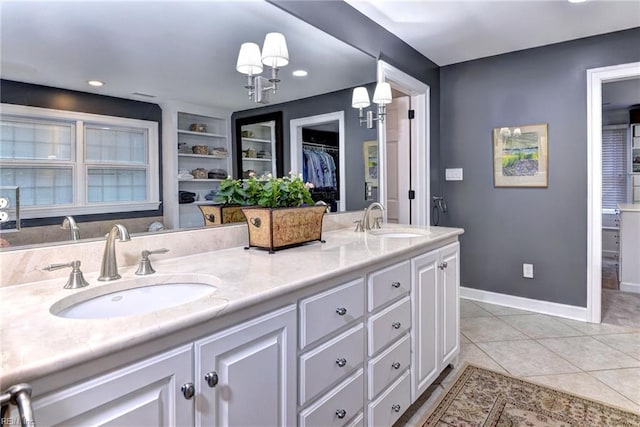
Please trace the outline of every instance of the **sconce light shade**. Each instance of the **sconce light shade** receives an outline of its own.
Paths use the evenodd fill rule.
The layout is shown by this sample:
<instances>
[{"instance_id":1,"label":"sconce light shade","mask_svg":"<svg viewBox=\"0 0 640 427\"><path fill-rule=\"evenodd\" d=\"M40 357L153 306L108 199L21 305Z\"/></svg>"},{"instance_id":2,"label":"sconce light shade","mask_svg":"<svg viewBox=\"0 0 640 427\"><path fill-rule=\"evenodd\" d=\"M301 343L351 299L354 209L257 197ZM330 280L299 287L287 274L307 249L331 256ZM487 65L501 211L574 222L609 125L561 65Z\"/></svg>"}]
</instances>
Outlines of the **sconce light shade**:
<instances>
[{"instance_id":1,"label":"sconce light shade","mask_svg":"<svg viewBox=\"0 0 640 427\"><path fill-rule=\"evenodd\" d=\"M388 82L379 82L376 86L374 93L373 100L374 103L385 105L392 102L392 96L391 87Z\"/></svg>"},{"instance_id":2,"label":"sconce light shade","mask_svg":"<svg viewBox=\"0 0 640 427\"><path fill-rule=\"evenodd\" d=\"M369 96L367 91L365 87L357 87L353 89L352 100L352 108L365 108L370 105Z\"/></svg>"},{"instance_id":3,"label":"sconce light shade","mask_svg":"<svg viewBox=\"0 0 640 427\"><path fill-rule=\"evenodd\" d=\"M256 75L261 73L263 69L259 47L256 43L247 42L242 44L238 56L236 68L238 72L249 75Z\"/></svg>"},{"instance_id":4,"label":"sconce light shade","mask_svg":"<svg viewBox=\"0 0 640 427\"><path fill-rule=\"evenodd\" d=\"M289 61L289 57L288 50L285 38L283 34L275 32L266 34L262 51L262 63L273 68L280 68L286 66Z\"/></svg>"}]
</instances>

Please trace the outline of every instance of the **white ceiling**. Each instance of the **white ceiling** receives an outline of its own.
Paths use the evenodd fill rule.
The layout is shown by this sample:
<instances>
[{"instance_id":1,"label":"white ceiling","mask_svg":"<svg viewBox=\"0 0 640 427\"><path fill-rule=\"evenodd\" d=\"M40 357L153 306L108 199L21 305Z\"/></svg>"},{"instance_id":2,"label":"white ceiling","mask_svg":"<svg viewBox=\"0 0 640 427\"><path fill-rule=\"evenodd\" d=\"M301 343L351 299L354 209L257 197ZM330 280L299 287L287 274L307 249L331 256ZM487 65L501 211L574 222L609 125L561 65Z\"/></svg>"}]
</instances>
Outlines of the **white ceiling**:
<instances>
[{"instance_id":1,"label":"white ceiling","mask_svg":"<svg viewBox=\"0 0 640 427\"><path fill-rule=\"evenodd\" d=\"M277 94L270 97L272 104L329 92L375 81L376 71L374 59L262 0L204 1L14 1L2 0L0 4L0 77L7 79L159 103L172 100L222 108L234 111L260 106L249 101L244 88L246 77L234 70L241 42L254 41L261 45L267 32L276 31L284 33L287 39L290 57L290 64L281 70L282 83ZM290 73L300 67L310 72L307 78L295 78ZM106 82L102 88L92 88L85 83L92 78ZM156 98L141 97L132 93L151 94Z\"/></svg>"},{"instance_id":2,"label":"white ceiling","mask_svg":"<svg viewBox=\"0 0 640 427\"><path fill-rule=\"evenodd\" d=\"M494 55L640 26L640 0L588 0L584 3L570 3L565 0L504 0L500 1L474 0L466 1L448 0L345 0L351 5L377 23L396 35L432 61L441 66Z\"/></svg>"}]
</instances>

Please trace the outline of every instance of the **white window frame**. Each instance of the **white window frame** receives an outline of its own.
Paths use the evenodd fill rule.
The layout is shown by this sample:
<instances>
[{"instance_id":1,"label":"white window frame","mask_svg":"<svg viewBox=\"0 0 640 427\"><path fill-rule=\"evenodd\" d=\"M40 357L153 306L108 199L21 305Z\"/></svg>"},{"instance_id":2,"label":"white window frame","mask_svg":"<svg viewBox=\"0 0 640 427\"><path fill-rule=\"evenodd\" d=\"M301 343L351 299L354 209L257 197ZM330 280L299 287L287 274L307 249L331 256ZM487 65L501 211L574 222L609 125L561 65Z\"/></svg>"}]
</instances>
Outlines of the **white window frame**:
<instances>
[{"instance_id":1,"label":"white window frame","mask_svg":"<svg viewBox=\"0 0 640 427\"><path fill-rule=\"evenodd\" d=\"M59 206L52 205L34 206L21 206L21 219L42 218L70 215L77 215L156 210L160 206L159 193L159 148L158 123L151 121L45 108L8 104L0 104L0 115L12 116L18 119L51 120L69 122L75 124L75 139L72 143L73 171L74 199L73 203ZM85 123L91 125L145 130L147 134L147 162L145 167L148 171L147 178L147 201L141 202L128 202L88 203L88 184L87 180L88 168L88 163L95 167L95 162L86 162L84 153ZM0 166L34 166L23 160L16 160L0 159ZM49 167L64 166L60 163L37 162L43 166ZM139 167L144 165L131 163L122 163L133 168ZM107 163L104 167L111 167Z\"/></svg>"}]
</instances>

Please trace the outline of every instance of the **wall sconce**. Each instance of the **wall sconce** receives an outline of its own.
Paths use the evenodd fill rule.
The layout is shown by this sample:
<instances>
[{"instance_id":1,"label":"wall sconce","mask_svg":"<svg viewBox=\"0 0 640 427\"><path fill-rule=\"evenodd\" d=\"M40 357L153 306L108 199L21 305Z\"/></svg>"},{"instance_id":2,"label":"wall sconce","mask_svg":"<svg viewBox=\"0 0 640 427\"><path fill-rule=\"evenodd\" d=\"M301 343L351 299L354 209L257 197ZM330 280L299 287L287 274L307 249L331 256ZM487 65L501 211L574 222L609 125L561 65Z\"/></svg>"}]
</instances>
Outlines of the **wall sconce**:
<instances>
[{"instance_id":1,"label":"wall sconce","mask_svg":"<svg viewBox=\"0 0 640 427\"><path fill-rule=\"evenodd\" d=\"M274 32L266 34L261 53L259 47L256 43L248 42L242 44L240 50L237 61L236 70L241 73L247 75L247 85L243 87L248 90L248 95L254 102L265 104L269 103L269 90L275 94L277 90L277 85L280 81L278 74L279 69L287 65L289 61L289 56L285 38L283 34ZM271 68L271 78L267 78L260 76L263 70L263 64Z\"/></svg>"},{"instance_id":2,"label":"wall sconce","mask_svg":"<svg viewBox=\"0 0 640 427\"><path fill-rule=\"evenodd\" d=\"M378 108L377 117L374 118L374 111L368 110L365 118L363 109L368 107L370 104L368 92L365 87L358 87L354 88L352 96L352 107L359 110L358 118L361 126L366 123L368 129L373 129L373 121L380 121L382 124L386 115L386 104L392 103L392 96L390 83L385 82L379 82L376 86L374 93L373 100L374 103L378 104Z\"/></svg>"}]
</instances>

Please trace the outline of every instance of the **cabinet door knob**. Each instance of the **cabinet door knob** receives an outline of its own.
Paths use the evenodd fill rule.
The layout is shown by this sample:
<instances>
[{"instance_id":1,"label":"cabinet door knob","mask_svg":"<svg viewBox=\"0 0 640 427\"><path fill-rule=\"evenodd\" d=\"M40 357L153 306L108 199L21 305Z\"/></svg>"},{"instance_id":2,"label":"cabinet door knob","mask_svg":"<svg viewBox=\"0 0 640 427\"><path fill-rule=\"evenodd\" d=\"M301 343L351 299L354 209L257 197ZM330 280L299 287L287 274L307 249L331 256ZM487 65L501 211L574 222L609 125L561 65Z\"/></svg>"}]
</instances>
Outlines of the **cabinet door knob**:
<instances>
[{"instance_id":1,"label":"cabinet door knob","mask_svg":"<svg viewBox=\"0 0 640 427\"><path fill-rule=\"evenodd\" d=\"M446 261L442 262L439 266L438 265L439 269L444 270L446 267L447 269L448 263Z\"/></svg>"},{"instance_id":2,"label":"cabinet door knob","mask_svg":"<svg viewBox=\"0 0 640 427\"><path fill-rule=\"evenodd\" d=\"M336 364L340 367L344 367L346 365L347 361L345 358L339 358L336 360Z\"/></svg>"},{"instance_id":3,"label":"cabinet door knob","mask_svg":"<svg viewBox=\"0 0 640 427\"><path fill-rule=\"evenodd\" d=\"M402 407L398 404L394 404L392 407L392 410L395 412L399 412L401 408Z\"/></svg>"},{"instance_id":4,"label":"cabinet door knob","mask_svg":"<svg viewBox=\"0 0 640 427\"><path fill-rule=\"evenodd\" d=\"M395 362L391 364L392 368L397 370L400 369L401 365L399 362Z\"/></svg>"},{"instance_id":5,"label":"cabinet door knob","mask_svg":"<svg viewBox=\"0 0 640 427\"><path fill-rule=\"evenodd\" d=\"M344 419L346 415L346 410L342 409L338 409L337 411L336 409L336 416L340 419Z\"/></svg>"},{"instance_id":6,"label":"cabinet door knob","mask_svg":"<svg viewBox=\"0 0 640 427\"><path fill-rule=\"evenodd\" d=\"M394 282L390 285L394 288L399 288L401 285L401 283L396 281L397 282Z\"/></svg>"},{"instance_id":7,"label":"cabinet door knob","mask_svg":"<svg viewBox=\"0 0 640 427\"><path fill-rule=\"evenodd\" d=\"M207 382L208 386L212 388L216 386L218 384L219 378L217 373L213 371L212 372L208 372L204 377L204 378Z\"/></svg>"},{"instance_id":8,"label":"cabinet door knob","mask_svg":"<svg viewBox=\"0 0 640 427\"><path fill-rule=\"evenodd\" d=\"M401 327L401 323L399 322L394 322L392 325L393 328L395 329L399 329Z\"/></svg>"},{"instance_id":9,"label":"cabinet door knob","mask_svg":"<svg viewBox=\"0 0 640 427\"><path fill-rule=\"evenodd\" d=\"M344 307L339 307L336 309L336 313L341 316L345 315L347 313L347 309Z\"/></svg>"},{"instance_id":10,"label":"cabinet door knob","mask_svg":"<svg viewBox=\"0 0 640 427\"><path fill-rule=\"evenodd\" d=\"M190 399L194 396L195 392L195 388L193 383L186 383L181 386L181 390L185 399L189 400Z\"/></svg>"}]
</instances>

